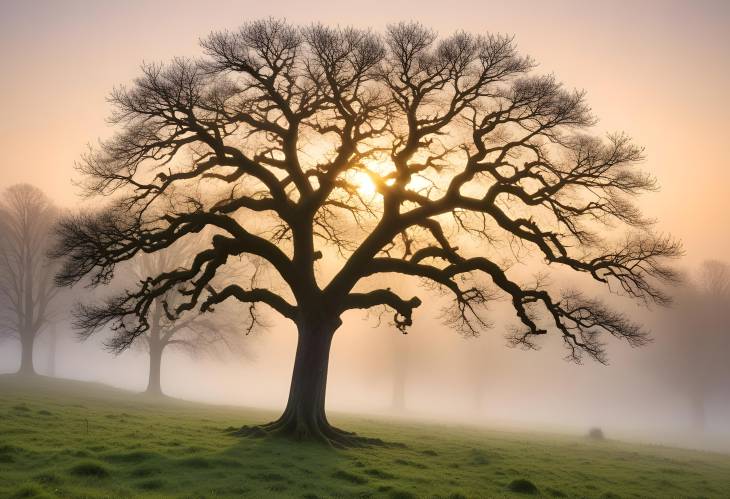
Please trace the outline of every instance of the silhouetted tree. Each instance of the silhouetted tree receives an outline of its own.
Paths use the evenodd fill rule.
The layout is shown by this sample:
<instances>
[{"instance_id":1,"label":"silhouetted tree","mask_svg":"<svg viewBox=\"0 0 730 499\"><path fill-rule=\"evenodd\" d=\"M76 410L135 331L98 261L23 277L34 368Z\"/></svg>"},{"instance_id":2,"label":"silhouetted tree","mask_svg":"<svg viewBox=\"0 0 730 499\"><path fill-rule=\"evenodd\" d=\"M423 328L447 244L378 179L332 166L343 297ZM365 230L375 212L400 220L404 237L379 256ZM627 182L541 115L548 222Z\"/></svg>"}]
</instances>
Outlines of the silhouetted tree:
<instances>
[{"instance_id":1,"label":"silhouetted tree","mask_svg":"<svg viewBox=\"0 0 730 499\"><path fill-rule=\"evenodd\" d=\"M52 243L52 229L57 216L57 210L49 198L36 187L26 184L17 184L6 189L0 201L0 336L16 337L21 343L21 362L19 373L26 375L35 374L33 363L33 351L35 340L48 324L51 312L51 302L59 291L53 280L55 269L46 255Z\"/></svg>"},{"instance_id":2,"label":"silhouetted tree","mask_svg":"<svg viewBox=\"0 0 730 499\"><path fill-rule=\"evenodd\" d=\"M178 317L169 317L165 312L165 308L175 308L179 301L179 294L171 292L165 295L156 297L151 307L149 329L137 338L137 342L149 353L149 378L146 393L153 396L161 396L161 369L163 353L167 350L182 350L191 355L210 353L223 349L245 353L240 341L252 328L242 329L231 307L222 307L213 314L201 315L195 311L190 311ZM177 268L186 263L186 257L193 253L190 245L181 247L177 246L151 254L141 254L134 268L134 273L138 280L143 280ZM105 314L109 310L104 307L97 309L95 313L87 306L82 316L87 322L91 317L94 321L100 319L105 323L109 322ZM113 336L109 345L112 351L118 351L117 336ZM81 325L81 329L88 332L93 328L87 323ZM125 341L127 336L122 332L120 340Z\"/></svg>"},{"instance_id":3,"label":"silhouetted tree","mask_svg":"<svg viewBox=\"0 0 730 499\"><path fill-rule=\"evenodd\" d=\"M653 179L637 167L643 152L622 134L602 139L585 134L594 121L582 92L565 90L552 76L532 75L533 61L517 54L510 36L458 33L443 39L417 23L391 25L383 36L364 30L313 25L300 28L272 19L248 23L235 32L215 32L203 41L205 60L175 59L168 65L146 64L133 86L116 88L111 97L118 134L85 157L80 166L89 194L116 196L116 202L101 214L77 216L65 221L57 255L67 257L57 282L68 286L89 275L94 285L108 281L116 265L141 252L155 252L207 227L216 230L207 249L199 252L189 266L151 278L113 303L138 320L118 345L121 350L150 328L149 316L156 298L177 291L184 299L169 317L197 308L204 312L229 298L272 309L297 325L298 341L289 396L283 415L262 429L344 446L356 442L355 436L330 426L325 415L325 390L331 341L345 310L387 307L394 312L392 324L405 333L421 300L402 296L383 280L388 273L411 277L453 296L455 304L447 320L465 334L477 334L486 324L482 307L497 291L510 299L522 326L511 334L511 343L533 349L535 338L553 329L563 338L568 357L579 362L583 354L605 363L602 332L639 346L647 341L646 331L596 300L571 290L558 295L539 283L520 282L505 257L522 249L537 252L539 262L580 272L640 300L664 302L668 299L653 282L676 277L662 261L679 253L678 244L666 237L656 237L629 198L655 186ZM210 282L229 260L244 256L262 261L268 281L247 279L218 289ZM617 238L602 237L606 223L634 230Z\"/></svg>"}]
</instances>

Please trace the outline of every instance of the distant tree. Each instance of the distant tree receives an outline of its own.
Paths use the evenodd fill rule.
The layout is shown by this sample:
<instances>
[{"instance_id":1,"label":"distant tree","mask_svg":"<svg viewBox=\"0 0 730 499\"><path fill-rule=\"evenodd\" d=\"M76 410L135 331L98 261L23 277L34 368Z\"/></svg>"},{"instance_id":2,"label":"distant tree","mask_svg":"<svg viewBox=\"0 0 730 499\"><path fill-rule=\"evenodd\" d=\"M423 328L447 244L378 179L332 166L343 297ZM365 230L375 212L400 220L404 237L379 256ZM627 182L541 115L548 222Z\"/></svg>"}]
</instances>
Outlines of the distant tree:
<instances>
[{"instance_id":1,"label":"distant tree","mask_svg":"<svg viewBox=\"0 0 730 499\"><path fill-rule=\"evenodd\" d=\"M19 184L6 188L0 200L0 336L13 337L19 339L22 349L19 373L25 375L35 374L33 363L33 352L35 340L48 325L52 310L51 304L59 290L52 279L56 270L46 255L52 244L53 228L58 212L49 198L36 187L26 184Z\"/></svg>"},{"instance_id":2,"label":"distant tree","mask_svg":"<svg viewBox=\"0 0 730 499\"><path fill-rule=\"evenodd\" d=\"M246 354L241 341L257 325L252 322L247 326L231 307L220 306L214 314L201 315L196 311L190 311L180 316L171 317L165 311L165 307L175 309L179 303L180 295L175 292L155 298L150 314L150 327L145 333L139 336L137 340L149 354L150 363L148 385L145 393L155 396L162 396L161 381L161 366L163 353L167 350L182 350L193 356L208 353L215 353L224 350ZM193 250L191 246L183 247L176 246L153 254L142 254L135 273L140 280L156 276L166 271L172 270L187 262L185 252ZM119 349L112 339L112 350ZM85 318L90 316L88 309Z\"/></svg>"},{"instance_id":3,"label":"distant tree","mask_svg":"<svg viewBox=\"0 0 730 499\"><path fill-rule=\"evenodd\" d=\"M207 56L204 60L174 59L169 65L147 64L133 86L116 88L111 97L118 134L85 157L80 166L89 195L115 196L115 204L100 214L69 217L60 229L64 239L55 253L66 260L57 282L68 286L89 275L94 285L107 282L117 265L140 252L153 253L206 228L215 229L208 248L198 253L187 268L160 274L112 303L137 319L136 327L121 326L120 350L149 329L154 299L176 291L183 296L171 317L196 308L204 312L229 298L272 309L297 325L298 343L287 407L279 419L260 429L344 446L357 443L357 437L329 425L324 409L330 345L345 310L385 307L393 311L392 325L405 333L421 300L400 295L385 276L398 275L427 284L455 298L448 322L466 334L478 334L486 325L483 306L493 296L492 285L510 300L522 325L511 334L511 343L534 349L536 337L555 331L564 341L568 357L578 362L583 354L605 363L602 332L638 346L647 342L647 332L597 300L571 290L558 295L540 282L522 281L510 267L509 255L531 250L537 263L570 269L641 300L663 303L669 299L655 283L676 278L664 259L679 255L679 245L668 237L656 237L630 198L655 186L654 180L637 167L643 152L622 134L600 139L586 134L594 120L581 92L565 90L552 76L533 75L534 62L518 54L510 36L458 33L442 39L418 23L395 23L381 36L366 30L315 25L299 27L271 19L248 23L235 32L215 32L201 43ZM229 260L244 256L262 260L269 282L246 279L219 289L210 282ZM620 238L608 238L607 223Z\"/></svg>"},{"instance_id":4,"label":"distant tree","mask_svg":"<svg viewBox=\"0 0 730 499\"><path fill-rule=\"evenodd\" d=\"M684 393L690 409L692 427L699 431L705 431L707 420L707 402L714 397L727 397L730 384L730 300L730 264L709 259L700 265L677 296L676 306L664 316L654 367L670 385Z\"/></svg>"},{"instance_id":5,"label":"distant tree","mask_svg":"<svg viewBox=\"0 0 730 499\"><path fill-rule=\"evenodd\" d=\"M46 372L48 376L55 377L56 375L56 361L58 342L58 336L59 334L56 322L52 322L49 328L48 335L48 348L47 367Z\"/></svg>"}]
</instances>

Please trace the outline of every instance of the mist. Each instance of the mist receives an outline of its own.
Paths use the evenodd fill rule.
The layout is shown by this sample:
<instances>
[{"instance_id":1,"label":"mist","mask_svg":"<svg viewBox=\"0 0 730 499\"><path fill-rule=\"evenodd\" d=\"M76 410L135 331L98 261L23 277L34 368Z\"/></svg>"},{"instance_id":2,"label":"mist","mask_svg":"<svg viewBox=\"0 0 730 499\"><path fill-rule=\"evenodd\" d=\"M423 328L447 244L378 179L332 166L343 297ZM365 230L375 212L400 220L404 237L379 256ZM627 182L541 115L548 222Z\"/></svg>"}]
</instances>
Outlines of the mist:
<instances>
[{"instance_id":1,"label":"mist","mask_svg":"<svg viewBox=\"0 0 730 499\"><path fill-rule=\"evenodd\" d=\"M348 313L333 342L327 398L329 411L516 430L580 434L599 426L607 436L651 443L730 452L730 430L727 423L730 412L726 375L716 380L706 403L706 422L703 429L696 426L690 397L676 377L667 376L661 357L670 347L668 324L686 323L677 308L646 311L626 303L653 330L654 342L644 348L631 348L617 341L610 343L610 364L604 366L590 360L579 366L563 359L565 352L558 337L546 337L538 351L525 351L508 346L503 334L514 321L509 303L500 303L493 307L494 326L491 332L480 337L462 337L441 323L439 300L431 298L418 318L417 325L406 335L384 324L379 326L364 313ZM251 357L237 358L230 354L191 357L175 350L163 355L162 384L166 395L202 402L277 410L287 398L296 344L296 329L288 323L272 320L268 329L245 337L245 347ZM103 350L104 334L80 343L68 324L60 323L56 330L55 370L50 371L50 336L47 332L38 339L34 354L36 369L42 374L103 383L133 391L143 391L147 385L148 363L145 352L134 350L115 356ZM0 372L11 373L18 370L19 347L6 340L0 353ZM688 377L700 366L690 364L686 373L677 376ZM401 383L403 395L402 405L394 399ZM694 330L681 330L679 334L696 334ZM726 317L726 309L719 309L719 317ZM726 367L721 359L716 367Z\"/></svg>"},{"instance_id":2,"label":"mist","mask_svg":"<svg viewBox=\"0 0 730 499\"><path fill-rule=\"evenodd\" d=\"M248 20L273 17L304 25L312 22L380 31L393 22L414 19L434 28L439 36L457 31L513 34L518 50L537 60L539 72L557 76L569 88L586 89L591 114L600 118L591 133L625 132L638 142L636 162L658 182L634 201L659 236L682 242L665 251L680 279L667 278L659 289L673 299L665 306L637 294L630 300L620 286L599 284L589 275L556 268L538 251L506 239L499 243L451 239L455 248L491 256L503 251L510 274L556 294L570 289L606 303L651 335L646 345L606 335L599 340L608 357L604 365L599 354L570 359L571 338L552 331L536 336L533 350L508 340L521 322L507 293L488 294L484 315L490 327L480 334L456 331L448 316L449 298L414 276L385 277L377 283L405 298L420 299L407 329L391 311L347 309L333 338L326 378L326 410L335 417L504 432L511 435L550 434L584 437L597 428L610 440L730 454L730 212L725 191L730 183L730 164L724 142L728 132L730 73L730 4L725 2L619 2L587 6L580 2L522 3L458 1L446 10L442 2L421 1L417 11L405 2L371 2L365 11L323 0L309 3L284 2L262 3L217 2L213 8L189 1L122 4L83 2L5 2L0 7L0 105L5 115L0 125L0 193L20 184L34 186L45 194L62 217L109 207L113 200L101 189L96 197L83 197L79 170L90 151L114 136L108 96L138 78L140 64L203 54L197 43L214 30L234 29ZM165 398L280 413L290 395L299 334L296 324L267 309L217 303L213 313L230 329L207 348L194 346L200 337L194 325L161 353L161 387ZM96 286L84 275L57 296L46 325L38 330L32 356L36 373L49 377L98 383L142 395L151 387L150 347L121 344L113 326L79 328L78 304L102 303L148 276L189 266L199 249L179 250L180 260L150 272L135 273L126 266L106 285ZM283 286L251 259L220 279L244 280L276 292ZM20 341L0 330L0 375L22 371ZM315 272L326 285L343 263L337 244L317 249ZM240 225L272 234L266 216L246 218ZM599 226L600 216L587 225L604 236L618 239L622 228ZM157 320L173 319L165 294L156 303ZM312 163L327 154L312 148ZM348 222L342 232L358 230L358 223ZM37 252L52 255L51 245Z\"/></svg>"}]
</instances>

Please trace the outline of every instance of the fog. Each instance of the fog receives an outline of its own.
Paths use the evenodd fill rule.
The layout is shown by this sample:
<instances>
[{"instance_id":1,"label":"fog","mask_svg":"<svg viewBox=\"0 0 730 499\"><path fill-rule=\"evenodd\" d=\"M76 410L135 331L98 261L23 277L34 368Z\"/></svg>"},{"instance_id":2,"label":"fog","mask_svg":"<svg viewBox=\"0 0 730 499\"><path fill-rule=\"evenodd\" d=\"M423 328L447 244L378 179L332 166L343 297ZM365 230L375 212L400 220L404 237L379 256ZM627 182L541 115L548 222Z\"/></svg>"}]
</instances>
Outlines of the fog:
<instances>
[{"instance_id":1,"label":"fog","mask_svg":"<svg viewBox=\"0 0 730 499\"><path fill-rule=\"evenodd\" d=\"M730 430L727 423L730 412L726 371L706 403L706 425L701 431L694 423L692 405L677 379L667 376L657 357L665 347L660 326L670 311L638 312L646 324L654 325L655 342L637 350L616 341L609 345L610 365L604 366L588 360L581 366L562 360L565 353L558 336L547 337L538 351L524 351L506 346L503 326L514 320L508 303L494 307L494 331L479 338L464 338L440 324L438 313L421 313L411 332L405 335L385 326L377 327L361 313L346 314L343 327L336 334L331 357L326 407L334 411L515 430L584 433L591 427L601 427L607 436L651 443L730 452ZM296 342L296 330L290 323L272 321L269 329L246 337L246 346L253 358L236 358L231 355L191 358L184 353L170 351L163 356L162 387L167 395L191 400L280 410L287 398ZM148 360L144 352L132 350L115 357L102 350L102 335L80 344L66 325L59 325L55 376L105 383L130 390L143 391L147 384ZM0 355L0 372L14 372L18 366L18 349L10 342L4 342ZM38 340L35 352L36 369L42 374L49 374L49 341L47 333ZM400 373L403 380L404 403L401 408L393 403ZM423 310L438 310L439 304L431 298Z\"/></svg>"},{"instance_id":2,"label":"fog","mask_svg":"<svg viewBox=\"0 0 730 499\"><path fill-rule=\"evenodd\" d=\"M105 97L113 87L134 77L142 60L164 60L176 55L198 55L197 40L213 29L233 28L246 20L275 14L296 22L318 21L380 28L389 21L414 18L445 33L457 28L514 33L519 47L572 87L585 88L602 130L624 129L646 148L646 168L657 177L662 188L639 202L648 215L659 219L659 229L682 240L686 253L677 265L686 272L687 282L669 292L679 297L673 309L645 308L557 272L552 279L558 289L575 285L600 296L653 332L653 343L638 349L617 341L608 341L608 366L586 358L582 366L566 361L561 338L555 333L540 339L538 351L507 347L505 335L516 319L509 301L496 301L491 307L492 330L480 337L463 337L441 323L442 299L414 286L411 292L424 300L407 335L362 312L347 312L332 344L326 405L330 411L511 429L581 433L598 426L609 437L730 452L730 406L729 341L710 359L698 355L682 366L671 351L679 335L696 335L713 327L730 339L727 305L702 314L713 326L697 326L695 310L684 297L698 279L700 263L710 258L730 262L730 218L725 191L730 183L730 166L724 144L728 131L730 60L726 54L730 41L730 3L706 1L701 9L679 2L616 2L588 7L578 1L516 6L505 3L455 2L447 17L435 3L423 2L416 13L404 2L372 2L364 16L332 2L280 3L270 7L224 2L212 7L186 2L135 3L122 13L115 4L34 2L32 6L20 1L0 5L0 105L5 115L0 126L0 189L23 181L36 185L67 210L80 204L73 165L89 144L109 135ZM162 388L168 396L204 402L268 408L280 412L286 403L296 346L297 328L272 314L266 316L268 327L245 337L247 356L224 353L191 356L181 351L165 352L162 363ZM105 332L79 343L63 310L57 314L55 356L53 362L49 330L36 341L34 359L37 372L141 391L147 386L149 365L145 352L133 349L116 356L104 350ZM718 367L704 401L704 424L699 427L683 378L692 377L694 368L709 363ZM20 347L13 339L0 342L0 374L17 371ZM89 291L76 286L71 302Z\"/></svg>"}]
</instances>

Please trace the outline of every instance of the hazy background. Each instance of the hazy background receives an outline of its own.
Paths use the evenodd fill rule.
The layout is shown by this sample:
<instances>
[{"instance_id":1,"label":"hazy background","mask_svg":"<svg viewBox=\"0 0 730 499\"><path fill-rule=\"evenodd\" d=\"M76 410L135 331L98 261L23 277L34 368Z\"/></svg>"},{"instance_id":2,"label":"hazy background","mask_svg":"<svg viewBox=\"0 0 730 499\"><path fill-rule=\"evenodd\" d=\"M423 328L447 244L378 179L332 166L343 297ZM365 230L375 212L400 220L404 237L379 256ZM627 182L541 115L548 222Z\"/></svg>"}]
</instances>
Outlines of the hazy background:
<instances>
[{"instance_id":1,"label":"hazy background","mask_svg":"<svg viewBox=\"0 0 730 499\"><path fill-rule=\"evenodd\" d=\"M457 29L513 33L521 51L534 57L543 72L552 72L569 87L585 88L602 131L623 130L646 147L647 167L659 180L662 190L640 200L646 213L659 219L658 229L682 239L687 253L680 266L692 268L706 258L730 260L730 212L726 193L730 183L730 156L727 152L730 108L730 2L504 2L468 1L270 2L142 2L0 1L0 189L21 181L35 184L63 207L77 206L73 165L88 145L108 135L106 96L113 87L136 77L141 61L164 61L176 55L199 56L198 39L214 29L234 28L248 20L269 16L285 17L290 21L362 26L380 30L390 22L415 19L445 35ZM662 346L662 319L657 311L645 312L626 302L615 302L654 328L656 343L638 351L617 343L609 349L611 366L567 364L557 337L537 353L505 348L504 327L513 314L503 305L494 306L495 330L479 339L464 339L441 326L437 320L439 304L432 298L419 311L414 328L405 338L384 326L376 330L357 313L350 313L336 336L331 359L328 408L364 412L390 411L396 362L400 362L406 380L405 415L536 428L584 430L597 424L610 435L634 436L651 441L730 449L730 426L727 408L709 419L705 438L685 432L690 416L682 397L653 367ZM170 352L163 360L163 389L170 395L209 401L284 408L297 336L293 327L276 323L269 331L250 338L255 359L192 359ZM142 390L146 386L147 368L144 355L133 351L114 358L98 349L100 338L79 345L66 333L59 343L56 374ZM17 346L12 342L0 343L0 373L17 369ZM36 346L36 368L43 374L47 352L42 337Z\"/></svg>"}]
</instances>

